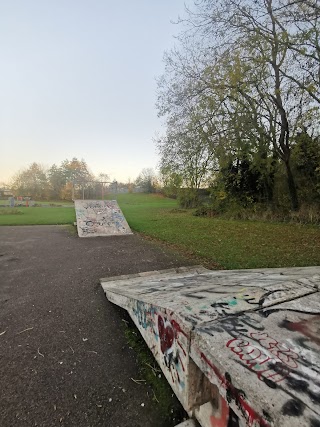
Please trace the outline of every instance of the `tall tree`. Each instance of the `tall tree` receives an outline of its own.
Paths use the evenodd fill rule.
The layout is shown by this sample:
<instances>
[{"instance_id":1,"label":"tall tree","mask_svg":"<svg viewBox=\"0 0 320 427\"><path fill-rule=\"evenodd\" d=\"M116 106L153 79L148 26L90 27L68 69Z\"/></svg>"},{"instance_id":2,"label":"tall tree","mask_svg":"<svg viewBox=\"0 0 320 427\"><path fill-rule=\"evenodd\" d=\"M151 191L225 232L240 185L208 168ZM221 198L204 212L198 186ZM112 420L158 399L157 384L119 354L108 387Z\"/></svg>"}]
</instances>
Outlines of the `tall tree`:
<instances>
[{"instance_id":1,"label":"tall tree","mask_svg":"<svg viewBox=\"0 0 320 427\"><path fill-rule=\"evenodd\" d=\"M79 160L75 157L71 160L65 160L62 162L60 167L65 178L67 182L68 181L79 183L84 183L94 179L94 178L89 169L87 163L83 159Z\"/></svg>"},{"instance_id":2,"label":"tall tree","mask_svg":"<svg viewBox=\"0 0 320 427\"><path fill-rule=\"evenodd\" d=\"M62 198L66 199L70 199L73 197L82 197L85 190L90 184L95 179L93 175L89 170L87 163L83 159L79 160L75 157L70 160L64 160L61 164L60 168L64 177L65 181L65 186L61 190L62 194ZM76 192L78 194L72 194L72 192Z\"/></svg>"},{"instance_id":3,"label":"tall tree","mask_svg":"<svg viewBox=\"0 0 320 427\"><path fill-rule=\"evenodd\" d=\"M50 188L50 198L56 200L60 199L61 195L61 191L64 186L65 186L66 182L65 174L64 173L61 167L56 166L58 165L53 164L49 169L47 175Z\"/></svg>"},{"instance_id":4,"label":"tall tree","mask_svg":"<svg viewBox=\"0 0 320 427\"><path fill-rule=\"evenodd\" d=\"M155 192L156 188L156 181L157 183L156 175L153 169L151 168L143 168L138 176L135 181L135 185L142 187L147 193L151 193Z\"/></svg>"},{"instance_id":5,"label":"tall tree","mask_svg":"<svg viewBox=\"0 0 320 427\"><path fill-rule=\"evenodd\" d=\"M303 84L298 84L293 77L301 65L298 61L294 43L307 37L307 33L297 25L292 35L293 20L288 12L283 14L284 6L293 11L298 3L281 0L225 0L218 2L211 0L199 0L183 22L185 30L180 38L182 49L173 51L166 56L166 73L159 82L160 93L158 101L160 114L171 117L184 116L185 106L192 102L203 112L202 116L209 116L208 126L219 138L222 148L229 144L231 151L246 150L246 156L258 153L280 159L285 166L292 208L297 209L299 204L296 186L291 163L291 154L295 137L307 123L319 123L319 111L315 103L315 90L306 85L308 71L304 72ZM251 117L251 123L247 120L241 123L238 119L241 109L245 112L246 119ZM313 44L316 49L317 18L313 18L314 31ZM318 10L313 7L313 14L317 17ZM300 55L307 55L304 50ZM202 139L203 144L209 140Z\"/></svg>"},{"instance_id":6,"label":"tall tree","mask_svg":"<svg viewBox=\"0 0 320 427\"><path fill-rule=\"evenodd\" d=\"M40 164L34 162L27 168L17 173L14 177L11 185L12 189L14 189L16 193L22 196L30 196L34 199L42 199L48 197L48 187L49 187L45 168Z\"/></svg>"}]
</instances>

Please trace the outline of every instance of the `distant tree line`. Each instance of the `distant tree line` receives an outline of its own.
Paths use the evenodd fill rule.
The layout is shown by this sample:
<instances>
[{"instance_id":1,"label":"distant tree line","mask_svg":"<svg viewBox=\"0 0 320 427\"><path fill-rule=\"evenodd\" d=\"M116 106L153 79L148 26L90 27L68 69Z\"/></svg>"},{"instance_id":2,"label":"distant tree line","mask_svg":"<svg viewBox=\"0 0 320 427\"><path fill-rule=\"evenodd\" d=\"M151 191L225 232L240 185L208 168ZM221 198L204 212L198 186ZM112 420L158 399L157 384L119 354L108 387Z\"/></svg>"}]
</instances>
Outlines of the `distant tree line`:
<instances>
[{"instance_id":1,"label":"distant tree line","mask_svg":"<svg viewBox=\"0 0 320 427\"><path fill-rule=\"evenodd\" d=\"M34 162L28 167L16 173L13 178L10 186L15 195L28 196L38 200L42 199L55 200L63 199L67 200L71 200L73 196L80 197L81 190L90 186L97 191L99 177L95 177L90 171L87 164L84 160L80 160L74 158L71 160L64 160L59 166L54 164L48 169L44 168L41 164Z\"/></svg>"},{"instance_id":2,"label":"distant tree line","mask_svg":"<svg viewBox=\"0 0 320 427\"><path fill-rule=\"evenodd\" d=\"M320 129L319 125L320 87L320 0L198 0L186 13L185 19L178 19L184 30L180 34L178 47L165 54L165 73L158 81L158 99L157 104L159 115L165 119L166 129L165 134L156 139L160 155L160 169L167 194L179 194L184 205L197 205L199 201L199 189L205 187L210 188L211 205L220 212L230 207L249 208L257 206L296 211L303 205L320 205Z\"/></svg>"},{"instance_id":3,"label":"distant tree line","mask_svg":"<svg viewBox=\"0 0 320 427\"><path fill-rule=\"evenodd\" d=\"M75 157L70 160L63 160L59 166L55 164L47 169L40 164L35 162L26 168L15 174L9 186L16 196L30 197L35 200L72 200L73 198L100 199L108 192L115 192L126 187L128 192L132 192L137 187L143 191L150 192L154 192L157 184L156 175L152 169L143 169L135 181L131 183L111 182L108 174L102 173L96 176L91 172L85 160L79 160Z\"/></svg>"}]
</instances>

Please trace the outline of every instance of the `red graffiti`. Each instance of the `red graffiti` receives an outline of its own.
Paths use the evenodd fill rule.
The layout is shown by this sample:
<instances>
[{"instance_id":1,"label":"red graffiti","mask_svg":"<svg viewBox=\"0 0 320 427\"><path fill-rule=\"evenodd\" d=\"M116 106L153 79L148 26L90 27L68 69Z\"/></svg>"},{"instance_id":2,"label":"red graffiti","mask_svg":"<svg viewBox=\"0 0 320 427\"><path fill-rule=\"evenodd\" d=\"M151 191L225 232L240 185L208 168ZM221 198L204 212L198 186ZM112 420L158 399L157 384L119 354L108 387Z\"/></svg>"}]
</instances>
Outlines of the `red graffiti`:
<instances>
[{"instance_id":1,"label":"red graffiti","mask_svg":"<svg viewBox=\"0 0 320 427\"><path fill-rule=\"evenodd\" d=\"M227 384L227 380L226 379L215 366L215 365L212 364L202 352L201 355L201 359L203 359L210 367L219 380L220 380L221 384L225 386Z\"/></svg>"},{"instance_id":2,"label":"red graffiti","mask_svg":"<svg viewBox=\"0 0 320 427\"><path fill-rule=\"evenodd\" d=\"M161 351L164 353L168 351L172 347L174 340L178 337L178 333L181 333L187 337L187 334L182 330L180 326L177 322L173 320L165 322L163 318L159 314L158 319L158 328L161 346ZM183 351L185 356L187 354L179 342L177 342L180 347Z\"/></svg>"},{"instance_id":3,"label":"red graffiti","mask_svg":"<svg viewBox=\"0 0 320 427\"><path fill-rule=\"evenodd\" d=\"M180 354L179 353L179 357L178 355L180 363L183 371L185 372L185 370L183 362L182 362Z\"/></svg>"},{"instance_id":4,"label":"red graffiti","mask_svg":"<svg viewBox=\"0 0 320 427\"><path fill-rule=\"evenodd\" d=\"M221 396L219 396L219 406L218 411L216 410L215 412L219 412L214 415L210 415L210 423L212 427L227 427L228 423L229 413L229 408L227 403L225 399Z\"/></svg>"},{"instance_id":5,"label":"red graffiti","mask_svg":"<svg viewBox=\"0 0 320 427\"><path fill-rule=\"evenodd\" d=\"M182 351L183 351L185 357L187 355L186 352L179 341L177 341L178 344Z\"/></svg>"},{"instance_id":6,"label":"red graffiti","mask_svg":"<svg viewBox=\"0 0 320 427\"><path fill-rule=\"evenodd\" d=\"M289 330L298 332L304 335L317 344L320 345L320 316L318 315L311 318L310 318L306 320L302 320L299 322L295 322L285 321L284 323L285 327Z\"/></svg>"},{"instance_id":7,"label":"red graffiti","mask_svg":"<svg viewBox=\"0 0 320 427\"><path fill-rule=\"evenodd\" d=\"M168 323L165 327L164 319L160 316L158 316L158 327L160 340L160 344L162 353L164 353L168 351L172 346L175 336L175 332L170 323Z\"/></svg>"},{"instance_id":8,"label":"red graffiti","mask_svg":"<svg viewBox=\"0 0 320 427\"><path fill-rule=\"evenodd\" d=\"M184 387L185 367L183 361L183 359L187 354L182 345L179 341L179 334L187 335L182 331L178 323L173 320L169 320L158 314L158 333L160 341L160 348L163 355L163 359L166 366L170 371L173 384L174 383L178 383L180 387ZM181 353L180 348L182 351Z\"/></svg>"},{"instance_id":9,"label":"red graffiti","mask_svg":"<svg viewBox=\"0 0 320 427\"><path fill-rule=\"evenodd\" d=\"M256 341L259 342L260 345L268 350L272 355L276 356L280 361L291 369L296 369L298 366L297 361L299 357L297 353L296 353L286 345L282 343L280 343L276 340L268 335L267 333L263 332L254 332L249 335Z\"/></svg>"},{"instance_id":10,"label":"red graffiti","mask_svg":"<svg viewBox=\"0 0 320 427\"><path fill-rule=\"evenodd\" d=\"M254 411L251 407L245 400L233 384L229 381L223 376L215 365L201 352L201 359L205 361L210 368L211 368L223 387L227 390L234 401L247 421L250 426L257 422L259 423L261 427L270 427L270 425L267 421Z\"/></svg>"},{"instance_id":11,"label":"red graffiti","mask_svg":"<svg viewBox=\"0 0 320 427\"><path fill-rule=\"evenodd\" d=\"M183 334L184 336L188 337L186 333L182 330L180 326L175 320L171 320L172 327L173 327L177 335L178 332Z\"/></svg>"},{"instance_id":12,"label":"red graffiti","mask_svg":"<svg viewBox=\"0 0 320 427\"><path fill-rule=\"evenodd\" d=\"M254 344L240 338L234 338L228 341L226 345L232 352L238 356L240 360L246 364L249 368L257 374L258 378L262 381L266 379L276 382L282 381L290 374L291 370L298 367L296 360L299 356L297 354L283 344L279 343L265 333L256 333L252 333L251 335L263 347L269 351L263 351L263 348L259 348ZM270 368L270 364L274 364L277 363L277 370Z\"/></svg>"}]
</instances>

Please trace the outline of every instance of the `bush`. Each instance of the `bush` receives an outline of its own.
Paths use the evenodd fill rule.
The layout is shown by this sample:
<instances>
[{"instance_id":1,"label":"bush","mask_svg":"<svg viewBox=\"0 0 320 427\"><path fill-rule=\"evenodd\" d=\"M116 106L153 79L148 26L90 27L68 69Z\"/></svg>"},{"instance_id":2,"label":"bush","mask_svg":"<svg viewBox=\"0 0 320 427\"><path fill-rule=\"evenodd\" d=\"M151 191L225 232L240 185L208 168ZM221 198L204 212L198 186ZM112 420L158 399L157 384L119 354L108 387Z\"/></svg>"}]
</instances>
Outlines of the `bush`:
<instances>
[{"instance_id":1,"label":"bush","mask_svg":"<svg viewBox=\"0 0 320 427\"><path fill-rule=\"evenodd\" d=\"M213 217L217 215L218 213L212 207L208 206L201 206L197 208L193 214L195 216Z\"/></svg>"},{"instance_id":2,"label":"bush","mask_svg":"<svg viewBox=\"0 0 320 427\"><path fill-rule=\"evenodd\" d=\"M198 196L197 191L196 189L180 189L178 195L178 199L180 207L186 209L195 208L199 206L199 200Z\"/></svg>"},{"instance_id":3,"label":"bush","mask_svg":"<svg viewBox=\"0 0 320 427\"><path fill-rule=\"evenodd\" d=\"M290 221L297 222L303 224L320 224L320 210L318 205L314 205L310 206L302 205L299 210L299 211L290 212L289 217Z\"/></svg>"}]
</instances>

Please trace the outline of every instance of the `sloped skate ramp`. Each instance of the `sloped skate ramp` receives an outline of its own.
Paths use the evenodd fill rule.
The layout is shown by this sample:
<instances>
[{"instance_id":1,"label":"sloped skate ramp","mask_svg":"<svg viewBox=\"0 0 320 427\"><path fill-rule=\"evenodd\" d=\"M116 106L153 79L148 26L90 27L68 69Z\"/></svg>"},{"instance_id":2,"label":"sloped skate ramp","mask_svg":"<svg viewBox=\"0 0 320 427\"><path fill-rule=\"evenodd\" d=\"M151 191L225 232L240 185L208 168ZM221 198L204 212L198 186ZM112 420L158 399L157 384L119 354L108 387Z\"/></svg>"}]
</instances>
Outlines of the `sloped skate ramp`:
<instances>
[{"instance_id":1,"label":"sloped skate ramp","mask_svg":"<svg viewBox=\"0 0 320 427\"><path fill-rule=\"evenodd\" d=\"M182 269L146 272L132 275L101 279L101 283L108 300L127 310L152 352L166 378L187 412L198 420L202 427L319 427L320 414L320 267L217 271L209 271L197 266Z\"/></svg>"},{"instance_id":2,"label":"sloped skate ramp","mask_svg":"<svg viewBox=\"0 0 320 427\"><path fill-rule=\"evenodd\" d=\"M77 222L77 228L79 237L95 237L100 236L123 235L132 234L129 226L116 200L75 200L75 206Z\"/></svg>"}]
</instances>

